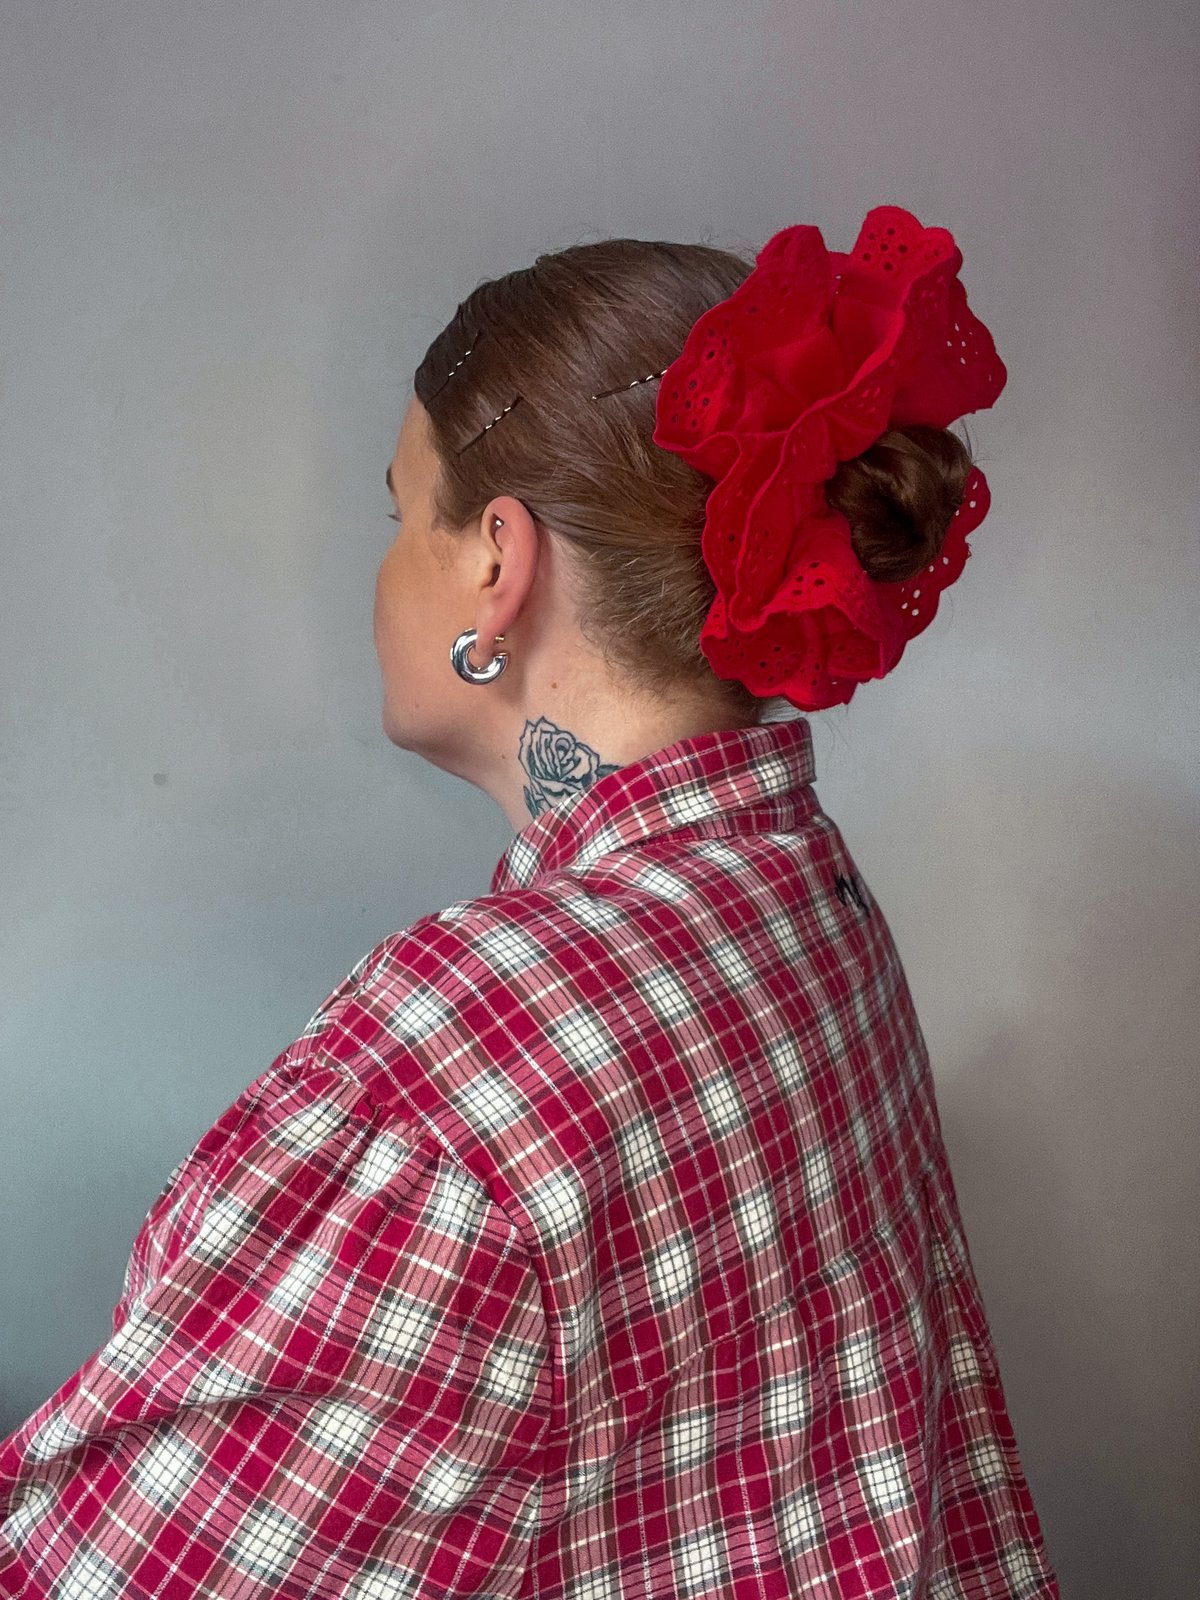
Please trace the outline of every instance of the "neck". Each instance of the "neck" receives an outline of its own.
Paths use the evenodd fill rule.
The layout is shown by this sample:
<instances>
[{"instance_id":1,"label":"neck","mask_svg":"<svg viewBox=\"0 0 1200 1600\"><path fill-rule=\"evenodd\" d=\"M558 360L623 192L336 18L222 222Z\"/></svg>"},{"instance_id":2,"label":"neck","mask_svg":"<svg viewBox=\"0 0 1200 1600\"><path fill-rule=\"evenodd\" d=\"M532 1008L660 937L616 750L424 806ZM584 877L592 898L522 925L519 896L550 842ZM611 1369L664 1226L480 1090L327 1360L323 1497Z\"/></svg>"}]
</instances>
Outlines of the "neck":
<instances>
[{"instance_id":1,"label":"neck","mask_svg":"<svg viewBox=\"0 0 1200 1600\"><path fill-rule=\"evenodd\" d=\"M757 712L750 720L732 710L719 689L669 699L661 693L633 693L604 661L574 651L574 670L563 671L563 652L547 652L555 662L554 671L520 670L521 656L492 684L466 686L454 697L459 716L439 719L425 734L398 742L492 796L516 832L562 800L587 788L603 776L682 739L731 727L757 724Z\"/></svg>"},{"instance_id":2,"label":"neck","mask_svg":"<svg viewBox=\"0 0 1200 1600\"><path fill-rule=\"evenodd\" d=\"M508 745L494 752L490 767L473 780L494 797L517 832L548 808L589 787L601 777L681 739L730 726L730 718L714 712L712 707L634 713L626 702L616 701L575 708L557 707L549 711L527 711L508 725Z\"/></svg>"}]
</instances>

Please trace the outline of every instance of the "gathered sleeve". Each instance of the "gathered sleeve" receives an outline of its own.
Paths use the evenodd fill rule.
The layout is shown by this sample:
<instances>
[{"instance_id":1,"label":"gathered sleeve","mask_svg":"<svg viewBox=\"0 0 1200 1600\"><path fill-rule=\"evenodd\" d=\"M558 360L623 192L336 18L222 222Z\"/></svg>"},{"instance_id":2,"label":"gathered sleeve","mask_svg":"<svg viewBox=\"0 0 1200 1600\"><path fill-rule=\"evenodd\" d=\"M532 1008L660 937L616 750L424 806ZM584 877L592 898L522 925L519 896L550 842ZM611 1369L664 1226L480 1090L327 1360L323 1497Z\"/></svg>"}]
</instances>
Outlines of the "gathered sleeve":
<instances>
[{"instance_id":1,"label":"gathered sleeve","mask_svg":"<svg viewBox=\"0 0 1200 1600\"><path fill-rule=\"evenodd\" d=\"M284 1054L240 1096L175 1172L142 1226L108 1340L15 1432L0 1443L0 1593L15 1600L171 1600L268 1594L280 1600L363 1600L517 1594L541 1511L540 1447L550 1416L550 1353L540 1282L514 1223L433 1129L370 1100L344 1067L308 1049ZM343 984L300 1037L311 1041L347 986Z\"/></svg>"}]
</instances>

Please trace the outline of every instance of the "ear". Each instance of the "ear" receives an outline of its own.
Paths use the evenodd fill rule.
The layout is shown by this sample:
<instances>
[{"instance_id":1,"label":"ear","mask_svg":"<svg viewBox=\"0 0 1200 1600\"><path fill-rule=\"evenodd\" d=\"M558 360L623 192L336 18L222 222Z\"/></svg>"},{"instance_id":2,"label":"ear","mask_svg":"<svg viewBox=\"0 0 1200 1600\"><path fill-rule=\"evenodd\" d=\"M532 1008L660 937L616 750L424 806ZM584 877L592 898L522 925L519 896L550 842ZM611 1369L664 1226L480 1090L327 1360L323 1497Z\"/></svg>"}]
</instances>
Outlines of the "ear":
<instances>
[{"instance_id":1,"label":"ear","mask_svg":"<svg viewBox=\"0 0 1200 1600\"><path fill-rule=\"evenodd\" d=\"M514 628L532 589L541 547L541 534L537 523L524 503L512 496L496 496L481 512L480 536L486 574L477 596L475 622L482 656L497 635L503 635L508 646Z\"/></svg>"}]
</instances>

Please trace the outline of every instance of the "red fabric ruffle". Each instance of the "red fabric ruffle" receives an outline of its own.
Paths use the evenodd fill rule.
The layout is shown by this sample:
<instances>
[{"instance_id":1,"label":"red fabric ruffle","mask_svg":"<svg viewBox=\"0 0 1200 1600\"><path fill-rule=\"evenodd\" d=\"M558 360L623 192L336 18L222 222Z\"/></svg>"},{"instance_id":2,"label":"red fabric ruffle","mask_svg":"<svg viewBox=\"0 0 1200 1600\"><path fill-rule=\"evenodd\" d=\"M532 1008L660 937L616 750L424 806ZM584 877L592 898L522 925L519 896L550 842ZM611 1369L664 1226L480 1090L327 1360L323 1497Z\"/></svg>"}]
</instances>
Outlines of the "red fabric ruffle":
<instances>
[{"instance_id":1,"label":"red fabric ruffle","mask_svg":"<svg viewBox=\"0 0 1200 1600\"><path fill-rule=\"evenodd\" d=\"M947 229L923 226L900 206L880 206L869 211L851 253L827 252L818 227L800 224L782 229L759 251L753 270L733 294L701 315L659 386L654 441L717 481L709 495L701 550L718 589L700 635L701 649L719 677L739 679L759 697L782 696L804 711L848 702L860 681L884 676L936 613L940 593L958 578L970 553L965 539L986 516L991 500L985 476L975 467L936 561L903 583L870 580L853 552L848 522L826 502L825 486L841 461L857 456L891 427L920 423L944 427L965 414L993 405L1008 378L989 331L971 311L958 274L963 257Z\"/></svg>"}]
</instances>

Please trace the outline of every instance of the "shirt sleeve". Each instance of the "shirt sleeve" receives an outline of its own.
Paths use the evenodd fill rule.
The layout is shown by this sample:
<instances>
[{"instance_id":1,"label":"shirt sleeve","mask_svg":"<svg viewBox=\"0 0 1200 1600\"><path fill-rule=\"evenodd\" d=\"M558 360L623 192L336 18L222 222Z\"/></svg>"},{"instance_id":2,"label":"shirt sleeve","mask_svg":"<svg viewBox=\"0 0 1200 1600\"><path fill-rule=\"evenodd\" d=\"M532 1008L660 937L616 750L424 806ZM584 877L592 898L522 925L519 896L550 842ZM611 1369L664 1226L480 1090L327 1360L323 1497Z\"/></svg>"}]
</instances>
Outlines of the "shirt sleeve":
<instances>
[{"instance_id":1,"label":"shirt sleeve","mask_svg":"<svg viewBox=\"0 0 1200 1600\"><path fill-rule=\"evenodd\" d=\"M366 953L326 997L298 1036L260 1076L247 1085L168 1175L135 1240L125 1267L122 1293L112 1313L112 1329L115 1335L128 1312L129 1304L141 1294L151 1276L156 1274L178 1235L172 1224L182 1215L185 1223L194 1203L203 1203L205 1176L211 1173L214 1157L234 1138L265 1096L271 1093L282 1077L294 1076L296 1064L318 1051L324 1038L331 1034L345 1008L359 996L373 972L385 959L390 941L384 941Z\"/></svg>"},{"instance_id":2,"label":"shirt sleeve","mask_svg":"<svg viewBox=\"0 0 1200 1600\"><path fill-rule=\"evenodd\" d=\"M15 1600L170 1600L267 1594L282 1600L454 1597L518 1592L541 1511L540 1448L550 1415L550 1354L540 1281L514 1223L435 1131L373 1103L343 1067L316 1056L297 1068L281 1058L224 1128L201 1181L167 1217L176 1235L154 1270L145 1272L108 1341L0 1447L0 1593Z\"/></svg>"}]
</instances>

